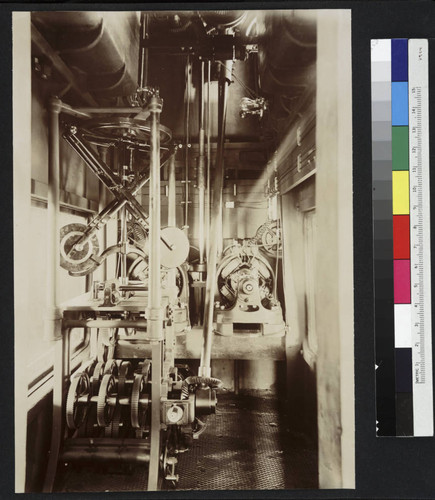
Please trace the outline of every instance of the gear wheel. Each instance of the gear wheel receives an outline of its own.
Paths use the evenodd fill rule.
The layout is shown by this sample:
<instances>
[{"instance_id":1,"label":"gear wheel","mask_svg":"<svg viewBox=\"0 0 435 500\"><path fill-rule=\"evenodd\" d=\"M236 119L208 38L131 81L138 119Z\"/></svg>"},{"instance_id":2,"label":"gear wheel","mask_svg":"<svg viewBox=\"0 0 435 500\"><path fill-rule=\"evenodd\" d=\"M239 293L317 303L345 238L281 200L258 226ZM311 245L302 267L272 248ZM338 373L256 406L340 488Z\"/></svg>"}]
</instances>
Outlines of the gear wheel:
<instances>
[{"instance_id":1,"label":"gear wheel","mask_svg":"<svg viewBox=\"0 0 435 500\"><path fill-rule=\"evenodd\" d=\"M66 420L67 426L71 429L76 429L81 426L85 419L87 414L90 394L90 381L86 372L80 372L73 375L68 393L66 405ZM80 401L84 396L86 401Z\"/></svg>"},{"instance_id":2,"label":"gear wheel","mask_svg":"<svg viewBox=\"0 0 435 500\"><path fill-rule=\"evenodd\" d=\"M104 362L101 361L96 364L91 378L91 390L92 396L97 396L98 394L101 379L102 379L104 367Z\"/></svg>"},{"instance_id":3,"label":"gear wheel","mask_svg":"<svg viewBox=\"0 0 435 500\"><path fill-rule=\"evenodd\" d=\"M103 376L100 387L98 395L97 406L97 422L100 427L105 427L109 425L112 419L115 408L115 405L110 405L107 399L116 394L116 380L114 376L108 373Z\"/></svg>"},{"instance_id":4,"label":"gear wheel","mask_svg":"<svg viewBox=\"0 0 435 500\"><path fill-rule=\"evenodd\" d=\"M104 367L103 373L106 375L108 374L116 376L118 375L118 366L115 360L110 360L108 361L107 361Z\"/></svg>"},{"instance_id":5,"label":"gear wheel","mask_svg":"<svg viewBox=\"0 0 435 500\"><path fill-rule=\"evenodd\" d=\"M120 427L121 423L121 406L117 405L114 411L112 420L109 425L105 427L104 432L105 437L118 438L119 436Z\"/></svg>"},{"instance_id":6,"label":"gear wheel","mask_svg":"<svg viewBox=\"0 0 435 500\"><path fill-rule=\"evenodd\" d=\"M131 377L132 373L132 365L130 361L122 361L120 367L119 367L118 390L118 394L119 398L122 398L127 396L126 391L126 383L127 379Z\"/></svg>"},{"instance_id":7,"label":"gear wheel","mask_svg":"<svg viewBox=\"0 0 435 500\"><path fill-rule=\"evenodd\" d=\"M146 395L146 390L148 385L149 371L149 365L147 362L148 371L146 374L142 372L140 373L135 372L131 396L131 424L134 429L145 429L146 419L149 402L144 404L139 401ZM144 366L142 366L142 370L144 370Z\"/></svg>"},{"instance_id":8,"label":"gear wheel","mask_svg":"<svg viewBox=\"0 0 435 500\"><path fill-rule=\"evenodd\" d=\"M131 392L130 408L131 426L135 429L144 429L145 427L146 420L149 403L144 405L139 402L146 395L151 366L151 362L149 359L145 359L142 363L139 364L138 368L134 373L134 377L133 386Z\"/></svg>"}]
</instances>

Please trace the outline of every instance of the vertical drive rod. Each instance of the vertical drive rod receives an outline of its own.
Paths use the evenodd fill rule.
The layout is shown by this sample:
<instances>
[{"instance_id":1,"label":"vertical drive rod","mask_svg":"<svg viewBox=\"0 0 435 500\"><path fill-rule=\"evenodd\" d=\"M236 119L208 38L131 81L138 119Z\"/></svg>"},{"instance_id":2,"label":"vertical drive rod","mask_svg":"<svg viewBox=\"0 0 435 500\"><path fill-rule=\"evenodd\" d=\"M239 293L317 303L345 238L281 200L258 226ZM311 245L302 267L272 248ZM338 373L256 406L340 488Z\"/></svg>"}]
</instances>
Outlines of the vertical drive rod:
<instances>
[{"instance_id":1,"label":"vertical drive rod","mask_svg":"<svg viewBox=\"0 0 435 500\"><path fill-rule=\"evenodd\" d=\"M150 172L149 199L149 287L147 315L148 326L147 331L149 339L161 340L163 336L162 328L163 316L161 304L160 253L160 219L161 215L160 202L160 115L162 108L162 101L158 95L154 95L151 99L149 107L151 114L151 149L150 153L151 157Z\"/></svg>"},{"instance_id":2,"label":"vertical drive rod","mask_svg":"<svg viewBox=\"0 0 435 500\"><path fill-rule=\"evenodd\" d=\"M170 158L169 166L168 185L168 227L176 227L176 186L175 163L175 151ZM175 301L177 296L176 277L176 270L171 268L168 272L168 278L169 288L172 292L171 298Z\"/></svg>"},{"instance_id":3,"label":"vertical drive rod","mask_svg":"<svg viewBox=\"0 0 435 500\"><path fill-rule=\"evenodd\" d=\"M211 70L211 61L207 61L207 100L206 98L207 105L206 124L207 122L207 161L206 184L207 184L206 191L206 220L205 224L206 232L206 260L208 261L210 241L210 205L211 201L210 190L210 180L211 158L211 147L210 143L211 139L211 131L210 92Z\"/></svg>"},{"instance_id":4,"label":"vertical drive rod","mask_svg":"<svg viewBox=\"0 0 435 500\"><path fill-rule=\"evenodd\" d=\"M199 254L200 264L204 264L205 230L204 228L205 224L205 139L204 116L204 96L204 62L202 60L200 70L201 74L200 81L199 106L199 155L198 162L197 181L199 193Z\"/></svg>"},{"instance_id":5,"label":"vertical drive rod","mask_svg":"<svg viewBox=\"0 0 435 500\"><path fill-rule=\"evenodd\" d=\"M58 217L60 206L60 168L59 145L59 116L61 109L61 101L56 97L52 97L49 103L49 154L48 177L48 192L47 215L48 222L47 233L47 266L46 270L47 288L47 305L45 331L44 340L57 340L62 337L61 328L61 315L57 305L57 274L60 263Z\"/></svg>"},{"instance_id":6,"label":"vertical drive rod","mask_svg":"<svg viewBox=\"0 0 435 500\"><path fill-rule=\"evenodd\" d=\"M221 64L218 91L218 140L213 192L213 204L211 214L211 221L210 234L213 236L217 234L222 223L222 195L224 172L223 158L224 152L225 128L227 102L228 86L231 80L232 61L225 61L225 64ZM218 260L218 239L211 236L206 285L206 291L204 317L203 342L199 372L199 376L209 377L211 374L211 366L210 368L213 327L214 298L216 282L216 271Z\"/></svg>"}]
</instances>

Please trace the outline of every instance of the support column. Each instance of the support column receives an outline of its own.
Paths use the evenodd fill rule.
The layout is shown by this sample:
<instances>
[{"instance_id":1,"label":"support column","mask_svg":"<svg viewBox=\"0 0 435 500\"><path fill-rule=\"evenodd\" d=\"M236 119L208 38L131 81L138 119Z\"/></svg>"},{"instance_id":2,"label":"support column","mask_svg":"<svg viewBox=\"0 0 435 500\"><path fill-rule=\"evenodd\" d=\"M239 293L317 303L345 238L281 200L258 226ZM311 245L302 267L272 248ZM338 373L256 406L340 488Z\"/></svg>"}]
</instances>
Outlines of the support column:
<instances>
[{"instance_id":1,"label":"support column","mask_svg":"<svg viewBox=\"0 0 435 500\"><path fill-rule=\"evenodd\" d=\"M349 11L330 11L322 13L318 18L317 51L317 106L316 141L318 170L316 180L317 237L323 244L318 246L316 258L316 302L315 309L318 343L317 372L319 457L319 488L354 488L354 438L353 303L352 167L351 64L351 23Z\"/></svg>"}]
</instances>

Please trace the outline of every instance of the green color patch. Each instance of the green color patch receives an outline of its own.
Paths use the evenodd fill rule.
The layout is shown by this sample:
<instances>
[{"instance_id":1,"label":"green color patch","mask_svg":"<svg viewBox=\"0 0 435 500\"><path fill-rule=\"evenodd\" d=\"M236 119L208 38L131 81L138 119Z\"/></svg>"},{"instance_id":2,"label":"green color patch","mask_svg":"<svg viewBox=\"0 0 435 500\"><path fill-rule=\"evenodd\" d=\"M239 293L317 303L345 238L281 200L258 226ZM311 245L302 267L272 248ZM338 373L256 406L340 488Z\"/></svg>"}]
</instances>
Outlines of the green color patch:
<instances>
[{"instance_id":1,"label":"green color patch","mask_svg":"<svg viewBox=\"0 0 435 500\"><path fill-rule=\"evenodd\" d=\"M392 167L393 171L402 170L409 170L409 149L408 126L392 126Z\"/></svg>"}]
</instances>

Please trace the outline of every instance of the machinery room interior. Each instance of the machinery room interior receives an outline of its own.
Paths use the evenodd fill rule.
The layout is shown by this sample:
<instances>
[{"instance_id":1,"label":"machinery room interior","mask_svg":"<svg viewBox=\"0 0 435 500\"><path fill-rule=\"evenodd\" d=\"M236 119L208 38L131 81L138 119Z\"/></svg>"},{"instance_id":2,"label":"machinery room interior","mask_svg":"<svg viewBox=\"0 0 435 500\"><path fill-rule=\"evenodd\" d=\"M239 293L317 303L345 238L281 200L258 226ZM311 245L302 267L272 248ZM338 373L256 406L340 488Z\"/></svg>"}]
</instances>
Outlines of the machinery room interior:
<instances>
[{"instance_id":1,"label":"machinery room interior","mask_svg":"<svg viewBox=\"0 0 435 500\"><path fill-rule=\"evenodd\" d=\"M241 490L354 487L353 355L352 152L350 14L341 10L58 11L16 12L14 16L14 189L15 291L15 430L16 490L24 492L90 492L162 490Z\"/></svg>"}]
</instances>

